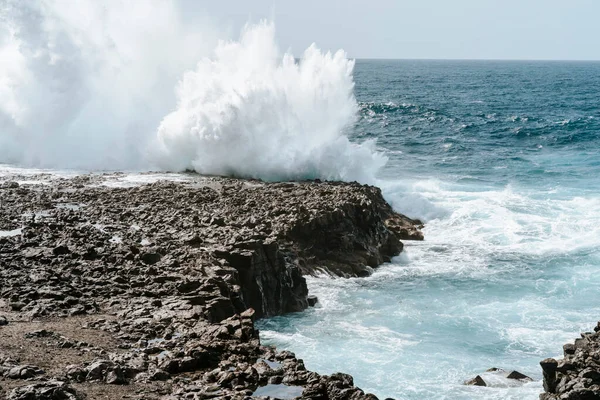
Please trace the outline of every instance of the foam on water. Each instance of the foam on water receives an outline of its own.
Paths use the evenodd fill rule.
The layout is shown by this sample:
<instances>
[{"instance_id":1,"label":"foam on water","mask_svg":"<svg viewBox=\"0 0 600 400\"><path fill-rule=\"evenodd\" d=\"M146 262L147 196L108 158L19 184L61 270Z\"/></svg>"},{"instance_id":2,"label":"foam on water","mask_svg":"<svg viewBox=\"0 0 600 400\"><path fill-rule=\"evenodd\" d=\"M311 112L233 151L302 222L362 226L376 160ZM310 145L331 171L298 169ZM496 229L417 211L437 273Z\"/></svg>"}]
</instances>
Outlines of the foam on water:
<instances>
[{"instance_id":1,"label":"foam on water","mask_svg":"<svg viewBox=\"0 0 600 400\"><path fill-rule=\"evenodd\" d=\"M425 242L407 242L404 253L366 279L308 278L310 292L319 297L320 307L292 316L275 318L261 323L263 341L296 351L308 366L326 374L341 370L354 374L357 385L378 395L404 399L536 399L542 388L539 361L546 357L559 355L563 344L576 338L581 331L589 331L600 314L600 308L594 300L600 280L594 271L600 263L600 202L596 196L586 196L573 188L544 191L510 185L502 187L439 181L435 179L380 182L386 198L404 212L403 205L412 210L411 215L426 218ZM493 367L519 371L532 377L535 382L494 381L493 387L481 388L466 387L461 383Z\"/></svg>"}]
</instances>

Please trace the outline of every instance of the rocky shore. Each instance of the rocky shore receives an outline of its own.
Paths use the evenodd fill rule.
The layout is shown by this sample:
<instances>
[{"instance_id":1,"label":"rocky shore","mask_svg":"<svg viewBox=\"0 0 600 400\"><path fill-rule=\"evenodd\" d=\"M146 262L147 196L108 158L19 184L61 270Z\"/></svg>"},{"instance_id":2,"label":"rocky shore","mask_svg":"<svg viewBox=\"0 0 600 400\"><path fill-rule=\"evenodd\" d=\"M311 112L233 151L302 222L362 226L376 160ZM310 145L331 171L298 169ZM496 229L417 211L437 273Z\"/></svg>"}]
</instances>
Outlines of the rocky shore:
<instances>
[{"instance_id":1,"label":"rocky shore","mask_svg":"<svg viewBox=\"0 0 600 400\"><path fill-rule=\"evenodd\" d=\"M560 360L549 358L544 360L540 363L543 371L544 387L545 393L540 395L540 400L600 400L600 321L592 332L582 333L580 338L563 346L564 357Z\"/></svg>"},{"instance_id":2,"label":"rocky shore","mask_svg":"<svg viewBox=\"0 0 600 400\"><path fill-rule=\"evenodd\" d=\"M303 274L327 273L342 277L363 276L402 251L402 240L421 240L420 222L395 213L385 201L378 188L351 183L314 182L278 183L192 176L177 182L131 183L126 175L87 175L65 178L38 176L0 178L0 397L14 400L45 399L190 399L264 397L320 399L347 399L376 398L356 387L351 376L341 373L325 376L307 370L296 355L261 345L254 321L258 318L303 310L318 301L309 295Z\"/></svg>"}]
</instances>

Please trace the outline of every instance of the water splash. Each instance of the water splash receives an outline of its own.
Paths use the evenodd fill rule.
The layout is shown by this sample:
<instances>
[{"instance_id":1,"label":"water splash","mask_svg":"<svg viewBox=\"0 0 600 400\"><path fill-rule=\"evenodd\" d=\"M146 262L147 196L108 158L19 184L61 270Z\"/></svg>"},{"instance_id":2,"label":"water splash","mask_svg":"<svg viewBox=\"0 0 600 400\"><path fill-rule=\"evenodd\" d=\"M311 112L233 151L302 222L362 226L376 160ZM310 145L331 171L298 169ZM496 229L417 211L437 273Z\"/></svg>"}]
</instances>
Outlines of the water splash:
<instances>
[{"instance_id":1,"label":"water splash","mask_svg":"<svg viewBox=\"0 0 600 400\"><path fill-rule=\"evenodd\" d=\"M11 162L26 166L61 168L106 169L140 168L146 165L144 144L152 137L162 117L175 100L173 88L180 76L216 44L213 29L208 27L199 32L183 22L177 5L172 1L162 0L151 3L136 1L130 2L114 0L101 4L91 0L74 2L45 0L26 2L4 0L0 7L0 52L2 60L0 67L0 162Z\"/></svg>"},{"instance_id":2,"label":"water splash","mask_svg":"<svg viewBox=\"0 0 600 400\"><path fill-rule=\"evenodd\" d=\"M352 75L354 64L343 51L323 53L313 44L304 53L298 63L290 53L281 55L275 43L275 26L271 23L264 22L253 26L246 26L238 42L223 42L216 49L214 59L203 59L194 71L186 73L178 89L179 107L163 120L158 131L158 151L163 167L174 170L191 169L207 174L231 175L270 179L319 178L349 180L371 181L377 169L385 164L385 158L374 151L374 143L352 144L343 133L355 122L358 108L353 93L354 85Z\"/></svg>"},{"instance_id":3,"label":"water splash","mask_svg":"<svg viewBox=\"0 0 600 400\"><path fill-rule=\"evenodd\" d=\"M275 42L275 25L265 22L245 27L238 41L218 41L219 35L208 18L190 21L182 18L181 4L167 0L152 2L112 0L107 2L46 0L26 2L0 0L0 163L11 163L27 167L70 168L89 170L151 169L158 167L172 171L193 169L201 173L245 176L268 179L317 178L370 181L386 158L374 151L374 143L352 144L345 135L355 121L357 106L353 93L353 63L343 52L323 53L312 44L298 63L291 54L280 53Z\"/></svg>"}]
</instances>

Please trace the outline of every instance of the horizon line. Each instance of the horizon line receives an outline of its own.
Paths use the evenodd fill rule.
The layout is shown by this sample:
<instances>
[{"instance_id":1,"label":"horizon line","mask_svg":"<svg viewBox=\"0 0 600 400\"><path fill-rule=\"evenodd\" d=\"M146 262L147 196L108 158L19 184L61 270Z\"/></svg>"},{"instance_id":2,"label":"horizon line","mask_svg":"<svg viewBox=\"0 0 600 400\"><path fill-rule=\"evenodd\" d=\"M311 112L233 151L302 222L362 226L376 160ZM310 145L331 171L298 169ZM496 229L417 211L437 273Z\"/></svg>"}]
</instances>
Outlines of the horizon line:
<instances>
[{"instance_id":1,"label":"horizon line","mask_svg":"<svg viewBox=\"0 0 600 400\"><path fill-rule=\"evenodd\" d=\"M495 61L528 62L600 62L600 59L556 59L534 58L530 59L506 58L398 58L376 57L347 57L354 60L377 61Z\"/></svg>"}]
</instances>

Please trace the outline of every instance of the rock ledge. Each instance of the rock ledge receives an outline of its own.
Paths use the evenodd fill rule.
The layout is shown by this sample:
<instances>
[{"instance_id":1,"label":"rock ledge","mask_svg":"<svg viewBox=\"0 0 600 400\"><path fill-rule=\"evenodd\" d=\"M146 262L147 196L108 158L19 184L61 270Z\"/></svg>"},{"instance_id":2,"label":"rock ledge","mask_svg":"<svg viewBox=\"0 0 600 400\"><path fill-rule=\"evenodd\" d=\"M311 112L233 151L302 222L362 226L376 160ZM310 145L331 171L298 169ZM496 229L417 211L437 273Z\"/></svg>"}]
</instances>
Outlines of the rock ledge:
<instances>
[{"instance_id":1,"label":"rock ledge","mask_svg":"<svg viewBox=\"0 0 600 400\"><path fill-rule=\"evenodd\" d=\"M344 277L364 275L402 250L402 240L422 240L421 223L394 212L384 200L378 188L352 183L312 182L272 183L211 177L192 177L184 182L163 181L139 185L122 185L124 175L85 175L67 179L44 176L12 177L22 182L0 181L0 396L13 399L70 398L133 398L156 399L245 398L257 392L315 399L376 398L355 387L351 375L322 376L308 370L294 354L261 346L254 324L255 319L304 309L317 301L309 296L304 275L322 273Z\"/></svg>"}]
</instances>

